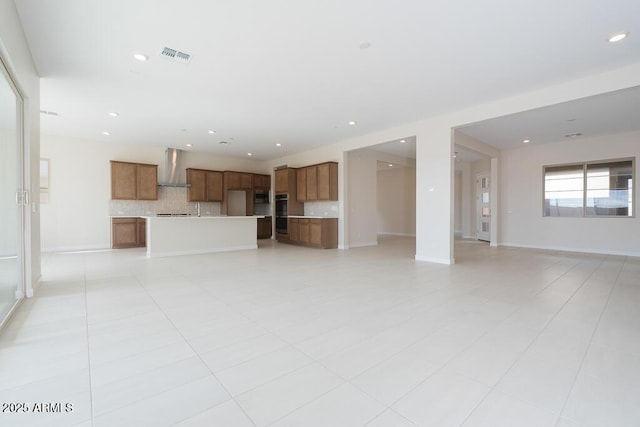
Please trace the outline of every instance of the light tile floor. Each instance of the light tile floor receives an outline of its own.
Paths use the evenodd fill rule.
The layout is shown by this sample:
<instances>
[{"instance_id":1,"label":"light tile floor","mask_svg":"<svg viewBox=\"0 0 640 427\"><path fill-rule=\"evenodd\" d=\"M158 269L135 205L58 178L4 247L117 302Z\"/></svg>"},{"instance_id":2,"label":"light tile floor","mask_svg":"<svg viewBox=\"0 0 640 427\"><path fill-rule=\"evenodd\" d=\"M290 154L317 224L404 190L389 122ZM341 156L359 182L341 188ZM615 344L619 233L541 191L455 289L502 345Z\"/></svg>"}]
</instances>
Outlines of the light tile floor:
<instances>
[{"instance_id":1,"label":"light tile floor","mask_svg":"<svg viewBox=\"0 0 640 427\"><path fill-rule=\"evenodd\" d=\"M43 257L43 284L35 297L24 302L0 338L0 404L0 425L69 426L332 426L640 426L640 259L491 247L479 242L456 241L456 266L446 266L413 261L413 238L383 237L379 246L346 251L305 249L261 240L258 251L153 259L147 259L139 249L77 254L53 254ZM32 412L35 403L60 403L60 412ZM30 412L10 413L11 403L29 405Z\"/></svg>"}]
</instances>

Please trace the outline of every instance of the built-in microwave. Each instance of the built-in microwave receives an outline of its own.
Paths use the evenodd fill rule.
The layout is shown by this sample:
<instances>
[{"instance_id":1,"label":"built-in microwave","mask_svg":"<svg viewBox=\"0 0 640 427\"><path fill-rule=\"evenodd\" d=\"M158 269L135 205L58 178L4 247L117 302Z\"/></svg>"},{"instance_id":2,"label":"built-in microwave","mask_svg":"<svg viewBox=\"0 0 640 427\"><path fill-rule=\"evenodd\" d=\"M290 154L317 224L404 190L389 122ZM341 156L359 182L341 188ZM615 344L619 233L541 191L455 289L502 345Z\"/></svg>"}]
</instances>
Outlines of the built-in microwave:
<instances>
[{"instance_id":1,"label":"built-in microwave","mask_svg":"<svg viewBox=\"0 0 640 427\"><path fill-rule=\"evenodd\" d=\"M260 190L256 190L254 193L254 203L257 204L268 204L269 202L269 193L268 191Z\"/></svg>"}]
</instances>

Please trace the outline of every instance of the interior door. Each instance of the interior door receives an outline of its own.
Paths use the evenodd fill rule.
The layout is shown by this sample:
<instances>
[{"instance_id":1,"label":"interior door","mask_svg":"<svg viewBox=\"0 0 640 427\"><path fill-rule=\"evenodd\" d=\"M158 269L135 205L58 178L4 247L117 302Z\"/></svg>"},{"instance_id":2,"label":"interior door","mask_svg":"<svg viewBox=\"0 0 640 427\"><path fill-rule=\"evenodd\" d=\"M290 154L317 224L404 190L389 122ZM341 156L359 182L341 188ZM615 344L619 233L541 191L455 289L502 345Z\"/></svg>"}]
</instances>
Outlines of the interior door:
<instances>
[{"instance_id":1,"label":"interior door","mask_svg":"<svg viewBox=\"0 0 640 427\"><path fill-rule=\"evenodd\" d=\"M477 226L477 239L489 242L490 240L491 213L490 204L490 179L488 174L482 174L477 176L476 185L477 213L477 218L476 222Z\"/></svg>"},{"instance_id":2,"label":"interior door","mask_svg":"<svg viewBox=\"0 0 640 427\"><path fill-rule=\"evenodd\" d=\"M24 291L23 280L23 206L27 203L25 191L23 192L21 126L19 126L21 100L18 96L1 61L0 62L0 224L0 290L0 325L4 322L18 300L22 298Z\"/></svg>"}]
</instances>

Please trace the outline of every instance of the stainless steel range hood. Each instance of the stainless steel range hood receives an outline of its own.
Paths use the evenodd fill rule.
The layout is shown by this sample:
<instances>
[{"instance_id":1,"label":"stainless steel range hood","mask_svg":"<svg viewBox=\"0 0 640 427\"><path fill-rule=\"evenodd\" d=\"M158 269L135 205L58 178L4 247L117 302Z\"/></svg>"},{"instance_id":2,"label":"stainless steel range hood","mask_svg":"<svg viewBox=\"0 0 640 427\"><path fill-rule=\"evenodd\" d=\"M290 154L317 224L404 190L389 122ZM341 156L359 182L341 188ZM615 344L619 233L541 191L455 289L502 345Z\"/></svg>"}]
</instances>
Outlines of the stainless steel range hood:
<instances>
[{"instance_id":1,"label":"stainless steel range hood","mask_svg":"<svg viewBox=\"0 0 640 427\"><path fill-rule=\"evenodd\" d=\"M171 187L187 187L191 186L186 183L186 171L182 163L182 150L171 148L167 148L165 151L164 180L159 183L158 186Z\"/></svg>"}]
</instances>

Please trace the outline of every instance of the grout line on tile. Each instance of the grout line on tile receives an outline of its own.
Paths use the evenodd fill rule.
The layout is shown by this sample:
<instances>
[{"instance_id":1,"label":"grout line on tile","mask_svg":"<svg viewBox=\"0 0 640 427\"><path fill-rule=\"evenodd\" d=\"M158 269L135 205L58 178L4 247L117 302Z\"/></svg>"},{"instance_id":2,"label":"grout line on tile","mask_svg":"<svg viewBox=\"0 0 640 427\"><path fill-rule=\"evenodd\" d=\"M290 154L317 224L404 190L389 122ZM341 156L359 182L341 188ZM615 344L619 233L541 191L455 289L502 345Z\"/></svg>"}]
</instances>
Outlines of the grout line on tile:
<instances>
[{"instance_id":1,"label":"grout line on tile","mask_svg":"<svg viewBox=\"0 0 640 427\"><path fill-rule=\"evenodd\" d=\"M538 333L529 344L519 355L510 366L488 391L485 395L467 415L460 425L463 426L467 422L469 418L486 399L496 388L498 385L504 378L523 357L539 338L547 328L551 322L556 319L562 310L588 281L591 276L598 270L606 258L605 256L599 260L597 267L592 270L589 274L575 290L567 300L560 306L552 317ZM576 268L581 263L577 263L570 269L547 286L541 292L546 289L558 280ZM549 413L556 417L556 424L561 415L561 411L560 413ZM532 406L537 407L537 405L530 402L526 402Z\"/></svg>"},{"instance_id":2,"label":"grout line on tile","mask_svg":"<svg viewBox=\"0 0 640 427\"><path fill-rule=\"evenodd\" d=\"M628 258L625 257L618 270L614 284L609 291L606 301L599 315L595 326L590 336L589 343L578 365L578 368L574 376L570 389L565 398L561 408L559 417L555 424L562 418L567 403L574 389L588 353L592 345L593 339L597 331L603 316L608 306L611 299L611 296L619 281L620 275Z\"/></svg>"}]
</instances>

